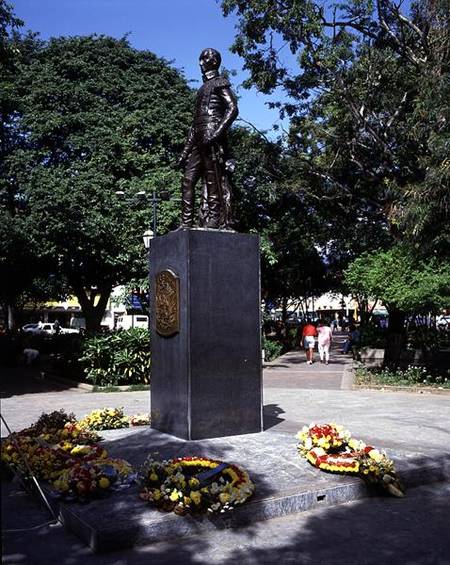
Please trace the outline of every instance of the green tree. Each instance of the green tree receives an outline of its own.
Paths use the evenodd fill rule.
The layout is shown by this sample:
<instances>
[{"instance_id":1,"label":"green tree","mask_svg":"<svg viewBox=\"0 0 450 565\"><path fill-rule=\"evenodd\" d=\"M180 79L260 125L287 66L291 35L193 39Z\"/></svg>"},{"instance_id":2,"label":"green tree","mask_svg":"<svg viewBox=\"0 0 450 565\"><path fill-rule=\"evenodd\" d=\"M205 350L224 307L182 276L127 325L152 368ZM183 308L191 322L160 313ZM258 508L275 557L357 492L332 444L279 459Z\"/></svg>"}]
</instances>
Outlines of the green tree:
<instances>
[{"instance_id":1,"label":"green tree","mask_svg":"<svg viewBox=\"0 0 450 565\"><path fill-rule=\"evenodd\" d=\"M10 165L10 160L13 153L24 144L16 126L17 120L18 99L14 89L14 81L21 59L27 58L28 48L22 54L17 47L16 36L23 22L15 16L9 3L0 0L0 307L3 311L9 327L13 327L15 319L15 308L20 296L27 287L31 285L34 277L42 268L33 253L31 240L25 227L23 213L25 202L24 196L18 185L14 170Z\"/></svg>"},{"instance_id":2,"label":"green tree","mask_svg":"<svg viewBox=\"0 0 450 565\"><path fill-rule=\"evenodd\" d=\"M448 64L449 6L447 0L423 0L413 3L409 14L403 12L398 4L389 0L334 2L326 6L324 2L308 0L261 0L253 2L238 0L222 0L224 15L236 12L239 24L232 50L244 58L244 67L251 73L246 85L254 85L266 94L277 93L278 100L272 104L290 119L288 147L304 187L323 201L327 199L335 210L337 222L346 228L335 248L344 256L349 243L368 233L366 240L369 249L392 244L392 240L425 238L419 250L424 253L445 252L448 235L448 169L445 157L448 144Z\"/></svg>"},{"instance_id":3,"label":"green tree","mask_svg":"<svg viewBox=\"0 0 450 565\"><path fill-rule=\"evenodd\" d=\"M398 245L386 251L380 251L372 253L365 253L352 262L345 272L345 281L351 293L357 298L360 303L366 303L370 300L380 300L386 307L389 313L389 331L386 345L385 364L392 365L398 363L399 353L405 344L405 317L420 314L436 313L450 303L450 266L434 258L418 261L413 255L415 251L402 245Z\"/></svg>"},{"instance_id":4,"label":"green tree","mask_svg":"<svg viewBox=\"0 0 450 565\"><path fill-rule=\"evenodd\" d=\"M233 179L234 189L233 196L237 230L244 232L258 233L261 238L261 280L263 297L268 301L280 305L286 318L288 304L299 298L309 299L322 291L329 282L325 276L326 270L325 263L318 250L324 239L324 225L318 216L311 213L311 202L290 187L291 168L281 143L268 140L264 135L241 127L237 127L231 132L230 143L237 160L237 166Z\"/></svg>"},{"instance_id":5,"label":"green tree","mask_svg":"<svg viewBox=\"0 0 450 565\"><path fill-rule=\"evenodd\" d=\"M151 221L151 208L148 201L124 202L116 193L121 192L131 198L142 190L167 189L173 193L179 183L179 174L174 167L175 157L183 144L190 119L192 94L183 77L164 60L147 51L134 50L125 39L119 40L102 36L51 39L47 42L35 42L33 56L21 63L14 79L14 92L20 103L14 123L23 144L16 145L8 160L9 169L15 171L16 182L27 201L26 228L41 259L46 261L60 280L65 280L80 302L88 328L93 330L99 327L112 287L145 274L146 262L141 236ZM169 203L162 211L160 230L164 231L175 225L175 208Z\"/></svg>"}]
</instances>

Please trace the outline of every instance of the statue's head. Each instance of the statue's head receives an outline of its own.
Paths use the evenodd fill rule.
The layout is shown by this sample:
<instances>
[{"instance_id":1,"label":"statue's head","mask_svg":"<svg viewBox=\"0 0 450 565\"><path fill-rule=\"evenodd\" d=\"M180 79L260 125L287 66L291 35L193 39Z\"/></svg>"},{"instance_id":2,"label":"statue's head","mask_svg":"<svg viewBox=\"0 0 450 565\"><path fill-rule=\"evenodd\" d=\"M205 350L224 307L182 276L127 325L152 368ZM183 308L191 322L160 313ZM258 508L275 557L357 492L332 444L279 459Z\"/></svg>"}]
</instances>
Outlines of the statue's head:
<instances>
[{"instance_id":1,"label":"statue's head","mask_svg":"<svg viewBox=\"0 0 450 565\"><path fill-rule=\"evenodd\" d=\"M201 53L199 58L199 62L202 73L204 74L209 71L218 70L220 66L221 62L221 57L220 53L216 50L212 48L205 48Z\"/></svg>"}]
</instances>

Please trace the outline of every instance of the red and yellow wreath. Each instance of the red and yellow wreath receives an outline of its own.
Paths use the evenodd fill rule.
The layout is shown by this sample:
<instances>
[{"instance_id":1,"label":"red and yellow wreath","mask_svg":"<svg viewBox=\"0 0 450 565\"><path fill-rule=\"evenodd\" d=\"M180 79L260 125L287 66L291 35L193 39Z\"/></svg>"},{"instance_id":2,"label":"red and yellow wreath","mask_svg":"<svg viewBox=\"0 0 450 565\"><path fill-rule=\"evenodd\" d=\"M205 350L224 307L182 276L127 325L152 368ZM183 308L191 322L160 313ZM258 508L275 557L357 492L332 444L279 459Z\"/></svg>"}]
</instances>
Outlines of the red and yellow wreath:
<instances>
[{"instance_id":1,"label":"red and yellow wreath","mask_svg":"<svg viewBox=\"0 0 450 565\"><path fill-rule=\"evenodd\" d=\"M342 426L333 423L327 424L305 426L298 432L297 437L299 441L298 448L300 455L304 457L314 466L325 471L340 473L349 473L357 475L373 485L384 488L393 495L399 497L404 496L404 489L396 474L393 461L387 457L385 453L367 445L362 441L351 437L351 433Z\"/></svg>"}]
</instances>

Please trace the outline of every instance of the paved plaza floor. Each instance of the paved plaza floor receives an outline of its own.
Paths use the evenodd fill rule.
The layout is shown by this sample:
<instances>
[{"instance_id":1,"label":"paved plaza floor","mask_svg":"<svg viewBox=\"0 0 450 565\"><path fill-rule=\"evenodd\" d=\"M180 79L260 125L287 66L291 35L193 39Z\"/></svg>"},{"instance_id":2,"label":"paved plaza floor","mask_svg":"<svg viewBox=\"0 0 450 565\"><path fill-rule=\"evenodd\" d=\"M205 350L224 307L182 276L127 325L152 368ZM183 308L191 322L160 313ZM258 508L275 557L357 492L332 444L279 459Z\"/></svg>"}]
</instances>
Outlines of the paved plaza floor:
<instances>
[{"instance_id":1,"label":"paved plaza floor","mask_svg":"<svg viewBox=\"0 0 450 565\"><path fill-rule=\"evenodd\" d=\"M9 530L3 534L3 563L60 564L92 563L125 565L129 563L176 563L183 564L230 563L258 564L281 563L412 564L450 565L450 545L448 531L450 520L450 487L448 483L436 483L409 490L406 499L370 498L254 523L244 528L210 531L197 535L107 554L95 555L76 538L58 526L46 526L27 530L48 520L46 513L24 494L20 493L14 483L2 483L2 529ZM352 431L353 435L381 448L419 460L423 456L450 464L443 456L450 456L450 394L350 390L348 379L349 358L340 355L335 347L329 365L306 365L303 351L290 352L264 368L264 433L275 442L279 434L294 435L301 426L312 422L339 422ZM44 411L63 408L81 417L93 409L108 406L123 406L127 414L149 411L149 392L94 393L68 388L39 376L39 372L13 369L2 374L1 413L14 431L31 424Z\"/></svg>"}]
</instances>

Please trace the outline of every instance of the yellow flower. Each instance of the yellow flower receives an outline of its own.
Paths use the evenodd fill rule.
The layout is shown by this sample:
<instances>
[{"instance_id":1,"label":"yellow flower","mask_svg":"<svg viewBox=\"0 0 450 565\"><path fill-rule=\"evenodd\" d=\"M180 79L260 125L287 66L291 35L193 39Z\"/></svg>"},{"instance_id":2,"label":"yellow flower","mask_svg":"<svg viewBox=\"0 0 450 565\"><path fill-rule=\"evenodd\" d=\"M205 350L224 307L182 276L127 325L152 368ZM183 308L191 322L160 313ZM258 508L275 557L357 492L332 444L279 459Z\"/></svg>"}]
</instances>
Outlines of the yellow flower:
<instances>
[{"instance_id":1,"label":"yellow flower","mask_svg":"<svg viewBox=\"0 0 450 565\"><path fill-rule=\"evenodd\" d=\"M161 497L161 491L159 489L155 489L152 493L154 502L155 501L158 501Z\"/></svg>"},{"instance_id":2,"label":"yellow flower","mask_svg":"<svg viewBox=\"0 0 450 565\"><path fill-rule=\"evenodd\" d=\"M110 482L106 477L102 477L99 481L99 485L100 487L105 489L109 487L110 486Z\"/></svg>"},{"instance_id":3,"label":"yellow flower","mask_svg":"<svg viewBox=\"0 0 450 565\"><path fill-rule=\"evenodd\" d=\"M198 487L200 483L198 479L194 477L189 480L189 485L193 488Z\"/></svg>"},{"instance_id":4,"label":"yellow flower","mask_svg":"<svg viewBox=\"0 0 450 565\"><path fill-rule=\"evenodd\" d=\"M231 498L229 494L224 492L223 492L219 495L219 499L222 504L226 504L230 499Z\"/></svg>"},{"instance_id":5,"label":"yellow flower","mask_svg":"<svg viewBox=\"0 0 450 565\"><path fill-rule=\"evenodd\" d=\"M199 505L201 501L201 496L200 492L196 491L191 491L189 496L194 503L195 505Z\"/></svg>"},{"instance_id":6,"label":"yellow flower","mask_svg":"<svg viewBox=\"0 0 450 565\"><path fill-rule=\"evenodd\" d=\"M158 475L156 473L152 472L149 477L150 480L153 481L157 481L158 479Z\"/></svg>"},{"instance_id":7,"label":"yellow flower","mask_svg":"<svg viewBox=\"0 0 450 565\"><path fill-rule=\"evenodd\" d=\"M382 461L383 457L381 453L376 449L372 449L369 453L369 457L378 463Z\"/></svg>"},{"instance_id":8,"label":"yellow flower","mask_svg":"<svg viewBox=\"0 0 450 565\"><path fill-rule=\"evenodd\" d=\"M178 495L178 491L175 489L173 489L169 497L171 501L175 502L177 501L179 496Z\"/></svg>"}]
</instances>

